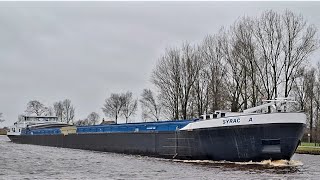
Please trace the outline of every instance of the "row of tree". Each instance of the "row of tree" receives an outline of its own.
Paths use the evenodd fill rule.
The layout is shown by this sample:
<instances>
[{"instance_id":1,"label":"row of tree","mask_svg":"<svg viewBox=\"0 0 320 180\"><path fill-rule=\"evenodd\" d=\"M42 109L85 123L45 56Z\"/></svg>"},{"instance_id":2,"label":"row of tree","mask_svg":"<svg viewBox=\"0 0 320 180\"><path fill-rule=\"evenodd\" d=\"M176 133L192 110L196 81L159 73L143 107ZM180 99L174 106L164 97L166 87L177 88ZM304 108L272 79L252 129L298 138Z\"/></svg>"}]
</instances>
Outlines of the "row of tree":
<instances>
[{"instance_id":1,"label":"row of tree","mask_svg":"<svg viewBox=\"0 0 320 180\"><path fill-rule=\"evenodd\" d=\"M151 78L159 93L158 96L159 103L165 116L171 119L187 119L197 117L204 113L209 113L219 109L229 109L232 111L240 111L260 104L262 99L273 99L280 96L283 97L295 96L296 79L303 78L301 75L303 69L307 70L308 58L318 47L319 40L316 36L317 29L312 25L309 25L303 17L287 10L283 14L272 11L267 11L258 17L244 17L237 20L233 25L228 28L222 28L218 34L212 35L208 35L200 44L194 45L189 43L185 43L180 47L166 49L164 55L160 57Z\"/></svg>"},{"instance_id":2,"label":"row of tree","mask_svg":"<svg viewBox=\"0 0 320 180\"><path fill-rule=\"evenodd\" d=\"M318 63L316 67L304 67L299 70L299 75L294 81L293 90L292 88L293 95L298 102L297 109L303 110L307 114L307 118L309 127L310 139L312 141L320 142L320 63Z\"/></svg>"},{"instance_id":3,"label":"row of tree","mask_svg":"<svg viewBox=\"0 0 320 180\"><path fill-rule=\"evenodd\" d=\"M75 109L71 102L71 100L67 99L53 103L53 106L46 106L38 100L34 100L30 101L27 103L27 107L25 111L27 115L46 116L57 116L58 120L62 122L71 123L73 123L77 125L94 125L98 123L100 119L100 117L98 113L94 112L90 113L87 118L78 120L79 121L74 122L75 113ZM22 120L20 115L20 120Z\"/></svg>"},{"instance_id":4,"label":"row of tree","mask_svg":"<svg viewBox=\"0 0 320 180\"><path fill-rule=\"evenodd\" d=\"M120 94L116 93L112 93L110 97L105 100L105 103L102 109L102 110L106 115L107 116L114 118L115 122L117 123L118 118L121 116L123 116L125 118L126 122L127 123L130 116L135 114L135 113L137 109L137 100L133 98L132 93L133 92L125 92L127 93L122 93Z\"/></svg>"},{"instance_id":5,"label":"row of tree","mask_svg":"<svg viewBox=\"0 0 320 180\"><path fill-rule=\"evenodd\" d=\"M106 99L102 110L105 114L107 116L113 119L117 124L118 118L123 117L128 124L129 117L135 115L138 107L138 100L133 98L132 92L128 92L124 93L112 93L110 97ZM64 99L66 100L55 102L52 107L50 106L46 106L37 100L33 100L28 102L27 107L25 111L27 115L46 116L57 116L58 120L62 122L73 123L75 113L75 109L69 99ZM142 114L144 120L152 120L159 121L160 117L161 107L157 102L152 91L148 89L144 89L140 99L141 107L143 111L143 116ZM77 120L74 124L79 125L95 125L100 121L100 117L98 113L92 111L86 118Z\"/></svg>"},{"instance_id":6,"label":"row of tree","mask_svg":"<svg viewBox=\"0 0 320 180\"><path fill-rule=\"evenodd\" d=\"M240 111L261 104L263 99L273 99L279 97L294 97L299 103L295 109L305 111L308 115L309 126L312 133L314 128L318 129L319 120L320 82L319 68L310 68L308 58L318 47L319 40L316 36L317 30L313 25L309 25L303 17L288 10L281 14L273 11L265 11L261 16L253 18L247 17L239 18L230 28L222 28L218 34L206 36L201 44L195 45L186 42L180 47L166 49L164 55L160 57L158 63L152 73L151 79L158 93L154 94L151 90L144 89L140 100L142 111L142 118L157 120L161 118L172 119L188 119L197 117L204 113L209 113L219 109L229 109L233 111ZM124 94L112 94L106 101L103 110L106 115L117 120L119 116L123 115L123 104ZM126 108L126 112L135 112L135 108L130 111ZM137 100L132 103L136 106Z\"/></svg>"},{"instance_id":7,"label":"row of tree","mask_svg":"<svg viewBox=\"0 0 320 180\"><path fill-rule=\"evenodd\" d=\"M88 118L82 119L81 119L75 122L75 125L83 126L88 125L95 125L99 122L100 118L99 114L95 112L90 113L87 117Z\"/></svg>"},{"instance_id":8,"label":"row of tree","mask_svg":"<svg viewBox=\"0 0 320 180\"><path fill-rule=\"evenodd\" d=\"M102 109L106 116L107 116L115 120L116 124L119 118L119 117L123 117L126 121L127 124L129 119L129 118L134 115L135 115L138 107L138 99L133 98L132 93L132 92L127 91L129 92L123 93L112 93L109 98L106 99L104 105ZM141 99L139 101L141 105L142 113L142 119L146 121L149 120L159 121L161 117L161 106L158 102L153 92L149 89L144 89L141 95Z\"/></svg>"},{"instance_id":9,"label":"row of tree","mask_svg":"<svg viewBox=\"0 0 320 180\"><path fill-rule=\"evenodd\" d=\"M57 102L54 103L53 106L46 106L39 101L38 100L34 100L30 101L27 103L27 107L25 111L27 115L46 116L57 116L59 121L68 123L74 120L75 110L71 102L71 100L67 99L65 99L65 100Z\"/></svg>"}]
</instances>

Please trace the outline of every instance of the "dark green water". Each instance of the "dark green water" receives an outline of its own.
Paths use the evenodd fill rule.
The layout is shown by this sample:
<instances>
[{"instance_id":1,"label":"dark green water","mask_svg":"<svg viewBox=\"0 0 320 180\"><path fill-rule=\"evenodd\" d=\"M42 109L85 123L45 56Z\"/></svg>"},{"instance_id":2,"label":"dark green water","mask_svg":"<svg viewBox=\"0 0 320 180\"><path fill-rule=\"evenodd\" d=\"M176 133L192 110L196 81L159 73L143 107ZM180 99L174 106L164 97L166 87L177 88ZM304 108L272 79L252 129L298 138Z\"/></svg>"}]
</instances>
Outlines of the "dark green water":
<instances>
[{"instance_id":1,"label":"dark green water","mask_svg":"<svg viewBox=\"0 0 320 180\"><path fill-rule=\"evenodd\" d=\"M205 161L181 161L119 154L88 151L29 145L15 144L10 142L6 136L0 136L0 179L320 179L320 156L295 154L291 162L281 161L273 162L267 161L256 163L236 163Z\"/></svg>"}]
</instances>

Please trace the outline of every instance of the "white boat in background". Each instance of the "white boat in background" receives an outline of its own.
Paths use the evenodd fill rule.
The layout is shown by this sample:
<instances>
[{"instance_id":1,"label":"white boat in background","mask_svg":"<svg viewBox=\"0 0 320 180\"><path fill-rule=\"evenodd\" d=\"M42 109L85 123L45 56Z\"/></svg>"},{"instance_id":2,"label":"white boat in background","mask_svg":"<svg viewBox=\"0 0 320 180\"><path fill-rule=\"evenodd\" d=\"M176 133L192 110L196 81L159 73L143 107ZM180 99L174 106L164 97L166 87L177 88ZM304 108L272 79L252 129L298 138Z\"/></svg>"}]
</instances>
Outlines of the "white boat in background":
<instances>
[{"instance_id":1,"label":"white boat in background","mask_svg":"<svg viewBox=\"0 0 320 180\"><path fill-rule=\"evenodd\" d=\"M19 121L15 122L13 126L10 126L8 131L7 134L8 135L21 135L21 134L23 130L39 128L54 127L59 127L68 126L68 124L64 122L59 122L57 117L55 116L32 116L22 115Z\"/></svg>"}]
</instances>

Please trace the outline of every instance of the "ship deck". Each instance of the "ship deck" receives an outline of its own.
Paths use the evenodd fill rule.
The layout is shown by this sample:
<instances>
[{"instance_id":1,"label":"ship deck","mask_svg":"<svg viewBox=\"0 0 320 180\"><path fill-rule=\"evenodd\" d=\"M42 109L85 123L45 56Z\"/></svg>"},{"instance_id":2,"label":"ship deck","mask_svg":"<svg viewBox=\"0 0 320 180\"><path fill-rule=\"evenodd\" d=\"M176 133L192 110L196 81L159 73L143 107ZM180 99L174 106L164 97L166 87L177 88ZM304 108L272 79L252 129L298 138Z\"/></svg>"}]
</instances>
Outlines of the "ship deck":
<instances>
[{"instance_id":1,"label":"ship deck","mask_svg":"<svg viewBox=\"0 0 320 180\"><path fill-rule=\"evenodd\" d=\"M123 133L130 132L153 132L158 131L156 132L169 131L175 131L184 127L188 124L194 121L190 120L179 120L177 121L170 121L152 122L138 123L116 124L99 125L81 126L76 126L76 132L74 132L78 134L97 133L115 133L119 132ZM21 134L28 135L53 135L62 134L61 128L41 128L37 129L32 129L24 130Z\"/></svg>"}]
</instances>

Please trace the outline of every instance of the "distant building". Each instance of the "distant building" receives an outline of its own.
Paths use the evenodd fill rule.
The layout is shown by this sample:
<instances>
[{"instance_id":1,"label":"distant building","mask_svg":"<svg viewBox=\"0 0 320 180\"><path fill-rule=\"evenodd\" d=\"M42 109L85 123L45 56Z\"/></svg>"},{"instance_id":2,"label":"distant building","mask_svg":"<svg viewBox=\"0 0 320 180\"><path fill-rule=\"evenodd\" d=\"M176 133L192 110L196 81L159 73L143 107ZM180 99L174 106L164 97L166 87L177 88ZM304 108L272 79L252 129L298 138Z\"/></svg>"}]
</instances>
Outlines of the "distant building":
<instances>
[{"instance_id":1,"label":"distant building","mask_svg":"<svg viewBox=\"0 0 320 180\"><path fill-rule=\"evenodd\" d=\"M115 121L105 121L103 117L101 124L100 122L100 125L111 124L115 124Z\"/></svg>"}]
</instances>

